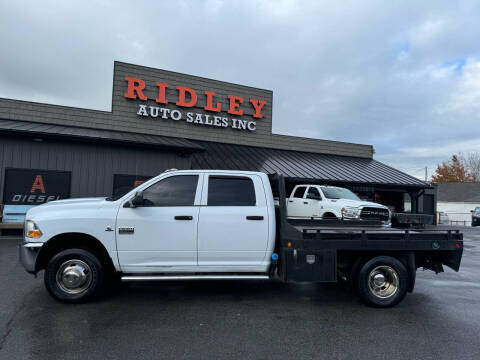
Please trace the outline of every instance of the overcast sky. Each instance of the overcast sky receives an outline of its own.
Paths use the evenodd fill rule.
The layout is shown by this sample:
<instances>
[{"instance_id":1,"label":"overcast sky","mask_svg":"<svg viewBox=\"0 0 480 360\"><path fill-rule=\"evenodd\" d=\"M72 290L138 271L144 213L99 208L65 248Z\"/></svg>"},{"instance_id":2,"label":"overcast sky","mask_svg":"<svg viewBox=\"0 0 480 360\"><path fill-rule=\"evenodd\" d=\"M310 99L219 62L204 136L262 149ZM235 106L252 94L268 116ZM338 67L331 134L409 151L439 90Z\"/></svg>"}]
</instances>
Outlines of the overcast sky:
<instances>
[{"instance_id":1,"label":"overcast sky","mask_svg":"<svg viewBox=\"0 0 480 360\"><path fill-rule=\"evenodd\" d=\"M1 1L0 9L0 97L20 99L105 110L110 110L114 59L169 70L274 90L273 131L277 133L368 144L375 146L375 158L421 178L427 165L430 176L438 163L456 152L480 151L480 1L458 1L249 1L103 1Z\"/></svg>"}]
</instances>

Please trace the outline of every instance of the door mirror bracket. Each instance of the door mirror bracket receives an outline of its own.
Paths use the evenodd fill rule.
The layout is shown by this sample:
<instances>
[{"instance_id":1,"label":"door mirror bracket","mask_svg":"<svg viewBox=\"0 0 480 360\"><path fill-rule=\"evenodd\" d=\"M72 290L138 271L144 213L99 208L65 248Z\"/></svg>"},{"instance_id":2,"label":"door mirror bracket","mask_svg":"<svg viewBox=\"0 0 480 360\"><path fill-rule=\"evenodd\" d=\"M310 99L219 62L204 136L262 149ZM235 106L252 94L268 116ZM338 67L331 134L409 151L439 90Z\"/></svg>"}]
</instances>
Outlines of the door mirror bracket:
<instances>
[{"instance_id":1,"label":"door mirror bracket","mask_svg":"<svg viewBox=\"0 0 480 360\"><path fill-rule=\"evenodd\" d=\"M132 208L144 206L145 200L142 192L137 192L133 198L129 203Z\"/></svg>"}]
</instances>

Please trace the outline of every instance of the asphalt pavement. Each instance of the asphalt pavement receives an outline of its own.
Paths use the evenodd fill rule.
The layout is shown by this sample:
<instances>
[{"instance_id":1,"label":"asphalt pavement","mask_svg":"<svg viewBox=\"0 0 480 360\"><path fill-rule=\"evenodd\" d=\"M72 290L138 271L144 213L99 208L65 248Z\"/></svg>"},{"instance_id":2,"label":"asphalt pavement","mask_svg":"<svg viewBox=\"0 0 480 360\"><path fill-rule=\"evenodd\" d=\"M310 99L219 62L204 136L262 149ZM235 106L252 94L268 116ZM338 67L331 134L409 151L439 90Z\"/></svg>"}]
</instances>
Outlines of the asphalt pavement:
<instances>
[{"instance_id":1,"label":"asphalt pavement","mask_svg":"<svg viewBox=\"0 0 480 360\"><path fill-rule=\"evenodd\" d=\"M0 238L0 359L293 359L471 359L480 360L480 229L466 228L465 233L465 249L460 273L449 270L438 275L428 271L418 271L415 292L411 294L397 307L389 309L375 309L364 306L346 285L283 284L277 281L221 282L174 282L125 285L115 293L96 302L80 305L64 305L53 300L43 287L43 271L37 279L26 273L18 262L16 248L20 238Z\"/></svg>"}]
</instances>

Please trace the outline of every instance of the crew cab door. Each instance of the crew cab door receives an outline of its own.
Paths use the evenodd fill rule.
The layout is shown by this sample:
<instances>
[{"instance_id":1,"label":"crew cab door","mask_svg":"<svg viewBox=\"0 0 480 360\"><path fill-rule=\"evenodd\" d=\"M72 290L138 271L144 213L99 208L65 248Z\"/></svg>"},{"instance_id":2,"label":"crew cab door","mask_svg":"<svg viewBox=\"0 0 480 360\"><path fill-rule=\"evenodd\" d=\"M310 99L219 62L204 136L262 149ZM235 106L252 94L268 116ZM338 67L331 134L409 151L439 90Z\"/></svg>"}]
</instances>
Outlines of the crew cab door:
<instances>
[{"instance_id":1,"label":"crew cab door","mask_svg":"<svg viewBox=\"0 0 480 360\"><path fill-rule=\"evenodd\" d=\"M204 268L212 267L212 271L221 266L223 271L264 271L269 261L266 257L269 234L269 223L265 192L261 178L257 175L233 175L211 174L205 177L198 229L198 266Z\"/></svg>"},{"instance_id":2,"label":"crew cab door","mask_svg":"<svg viewBox=\"0 0 480 360\"><path fill-rule=\"evenodd\" d=\"M202 175L194 174L182 174L165 177L142 190L144 204L136 207L128 207L128 201L120 207L117 218L116 231L118 257L122 272L152 272L167 271L171 269L195 267L197 263L197 228L199 216L200 191L202 182Z\"/></svg>"},{"instance_id":3,"label":"crew cab door","mask_svg":"<svg viewBox=\"0 0 480 360\"><path fill-rule=\"evenodd\" d=\"M321 217L323 213L322 198L319 191L317 187L313 186L309 186L306 193L305 199L306 205L305 203L305 208L308 209L309 217L312 217L316 218Z\"/></svg>"},{"instance_id":4,"label":"crew cab door","mask_svg":"<svg viewBox=\"0 0 480 360\"><path fill-rule=\"evenodd\" d=\"M309 217L309 209L305 206L309 203L304 198L307 187L305 186L297 186L292 193L287 203L287 213L288 217L298 218L299 217Z\"/></svg>"}]
</instances>

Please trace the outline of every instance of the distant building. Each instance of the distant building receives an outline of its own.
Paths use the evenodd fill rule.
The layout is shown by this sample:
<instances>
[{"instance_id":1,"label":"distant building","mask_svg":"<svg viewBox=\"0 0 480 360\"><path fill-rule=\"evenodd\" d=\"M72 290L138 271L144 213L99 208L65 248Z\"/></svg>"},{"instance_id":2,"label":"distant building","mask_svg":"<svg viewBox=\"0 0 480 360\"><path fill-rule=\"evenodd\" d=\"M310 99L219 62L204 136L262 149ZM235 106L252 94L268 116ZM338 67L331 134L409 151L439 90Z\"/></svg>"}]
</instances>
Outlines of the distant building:
<instances>
[{"instance_id":1,"label":"distant building","mask_svg":"<svg viewBox=\"0 0 480 360\"><path fill-rule=\"evenodd\" d=\"M466 225L471 226L471 210L480 206L480 182L465 182L463 183L440 183L436 184L437 188L437 211L447 213L449 220L452 224Z\"/></svg>"}]
</instances>

